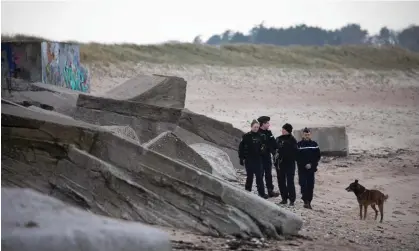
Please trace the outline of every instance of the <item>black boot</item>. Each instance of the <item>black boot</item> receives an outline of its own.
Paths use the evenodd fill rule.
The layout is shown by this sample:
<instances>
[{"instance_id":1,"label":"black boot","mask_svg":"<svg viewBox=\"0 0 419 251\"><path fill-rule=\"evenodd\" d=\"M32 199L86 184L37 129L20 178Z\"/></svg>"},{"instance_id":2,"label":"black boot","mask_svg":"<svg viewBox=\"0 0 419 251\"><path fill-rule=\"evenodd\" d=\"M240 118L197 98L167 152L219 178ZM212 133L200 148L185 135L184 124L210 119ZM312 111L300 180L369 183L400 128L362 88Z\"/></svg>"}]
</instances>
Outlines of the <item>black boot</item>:
<instances>
[{"instance_id":1,"label":"black boot","mask_svg":"<svg viewBox=\"0 0 419 251\"><path fill-rule=\"evenodd\" d=\"M311 202L308 202L308 209L312 209Z\"/></svg>"},{"instance_id":2,"label":"black boot","mask_svg":"<svg viewBox=\"0 0 419 251\"><path fill-rule=\"evenodd\" d=\"M309 203L306 201L304 201L304 206L302 207L309 209Z\"/></svg>"},{"instance_id":3,"label":"black boot","mask_svg":"<svg viewBox=\"0 0 419 251\"><path fill-rule=\"evenodd\" d=\"M284 199L278 204L286 205L287 204L287 200L285 199L284 201Z\"/></svg>"},{"instance_id":4,"label":"black boot","mask_svg":"<svg viewBox=\"0 0 419 251\"><path fill-rule=\"evenodd\" d=\"M294 206L294 204L295 206L294 201L290 201L289 205L292 206Z\"/></svg>"},{"instance_id":5,"label":"black boot","mask_svg":"<svg viewBox=\"0 0 419 251\"><path fill-rule=\"evenodd\" d=\"M262 198L267 199L270 197L268 195L264 194L260 195L258 195Z\"/></svg>"},{"instance_id":6,"label":"black boot","mask_svg":"<svg viewBox=\"0 0 419 251\"><path fill-rule=\"evenodd\" d=\"M278 197L279 195L279 193L277 192L275 192L271 190L272 191L268 191L268 196L271 197Z\"/></svg>"}]
</instances>

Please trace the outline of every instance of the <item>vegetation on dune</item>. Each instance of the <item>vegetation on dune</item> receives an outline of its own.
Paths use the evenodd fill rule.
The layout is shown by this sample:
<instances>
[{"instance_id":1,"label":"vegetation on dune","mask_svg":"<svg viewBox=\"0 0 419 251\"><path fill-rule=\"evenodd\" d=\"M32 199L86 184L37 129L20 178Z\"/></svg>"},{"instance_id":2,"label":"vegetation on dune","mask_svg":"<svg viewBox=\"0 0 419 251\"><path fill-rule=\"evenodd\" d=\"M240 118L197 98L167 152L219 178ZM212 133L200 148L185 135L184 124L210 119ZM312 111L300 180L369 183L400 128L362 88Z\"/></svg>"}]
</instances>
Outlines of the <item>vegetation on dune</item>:
<instances>
[{"instance_id":1,"label":"vegetation on dune","mask_svg":"<svg viewBox=\"0 0 419 251\"><path fill-rule=\"evenodd\" d=\"M155 63L186 64L230 65L239 66L261 66L284 67L325 68L356 68L379 69L402 69L419 68L419 53L415 53L396 47L377 48L362 46L329 46L317 47L311 46L307 47L299 46L282 47L269 45L252 45L248 44L213 46L207 45L185 44L172 44L141 46L129 44L113 45L91 44L85 44L81 46L81 57L84 62L96 62L100 61L113 63L124 62L136 62L143 61Z\"/></svg>"},{"instance_id":2,"label":"vegetation on dune","mask_svg":"<svg viewBox=\"0 0 419 251\"><path fill-rule=\"evenodd\" d=\"M411 69L419 69L419 53L412 52L402 48L390 45L378 47L370 45L316 46L277 46L271 45L237 44L212 45L183 43L170 43L158 45L114 44L87 43L80 45L81 60L85 63L93 63L102 64L128 62L143 62L177 64L201 64L231 66L264 66L306 68L324 68L335 69L350 68L381 69L385 70L398 69L404 70ZM2 35L2 41L47 41L42 38L19 35L12 37Z\"/></svg>"}]
</instances>

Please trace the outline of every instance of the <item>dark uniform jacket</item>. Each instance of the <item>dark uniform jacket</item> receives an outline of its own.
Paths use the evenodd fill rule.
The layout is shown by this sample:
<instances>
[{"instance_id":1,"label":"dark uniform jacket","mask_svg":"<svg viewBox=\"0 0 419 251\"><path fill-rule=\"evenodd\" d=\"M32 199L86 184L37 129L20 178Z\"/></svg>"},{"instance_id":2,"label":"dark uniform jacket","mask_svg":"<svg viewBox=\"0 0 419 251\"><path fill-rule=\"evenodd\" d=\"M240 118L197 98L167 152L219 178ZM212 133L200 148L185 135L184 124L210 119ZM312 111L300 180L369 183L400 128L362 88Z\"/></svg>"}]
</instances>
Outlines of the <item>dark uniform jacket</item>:
<instances>
[{"instance_id":1,"label":"dark uniform jacket","mask_svg":"<svg viewBox=\"0 0 419 251\"><path fill-rule=\"evenodd\" d=\"M318 143L312 140L303 140L299 142L298 143L297 165L300 167L303 167L307 164L311 164L312 168L312 170L317 171L318 162L320 161L321 155Z\"/></svg>"},{"instance_id":2,"label":"dark uniform jacket","mask_svg":"<svg viewBox=\"0 0 419 251\"><path fill-rule=\"evenodd\" d=\"M262 143L262 137L260 133L258 132L249 132L245 134L244 134L240 143L239 148L239 157L242 161L243 160L247 158L257 157L258 159L261 155Z\"/></svg>"},{"instance_id":3,"label":"dark uniform jacket","mask_svg":"<svg viewBox=\"0 0 419 251\"><path fill-rule=\"evenodd\" d=\"M270 130L265 130L259 129L259 131L257 131L261 134L262 140L262 147L261 152L262 150L262 156L268 157L267 156L271 157L270 156L270 154L275 154L277 147L274 136Z\"/></svg>"},{"instance_id":4,"label":"dark uniform jacket","mask_svg":"<svg viewBox=\"0 0 419 251\"><path fill-rule=\"evenodd\" d=\"M275 160L275 166L277 166L282 163L287 164L295 164L297 152L297 142L293 135L289 134L290 135L282 135L276 138L277 150L277 152Z\"/></svg>"}]
</instances>

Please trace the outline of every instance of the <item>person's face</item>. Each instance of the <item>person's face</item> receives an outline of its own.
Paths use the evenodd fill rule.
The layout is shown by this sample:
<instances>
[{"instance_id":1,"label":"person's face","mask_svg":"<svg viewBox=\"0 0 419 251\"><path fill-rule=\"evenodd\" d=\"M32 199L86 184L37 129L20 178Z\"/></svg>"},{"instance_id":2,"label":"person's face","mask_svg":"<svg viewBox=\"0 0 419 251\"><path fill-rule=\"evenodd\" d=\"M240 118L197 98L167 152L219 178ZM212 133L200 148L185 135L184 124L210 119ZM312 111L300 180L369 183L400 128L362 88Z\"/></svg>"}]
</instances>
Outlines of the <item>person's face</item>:
<instances>
[{"instance_id":1,"label":"person's face","mask_svg":"<svg viewBox=\"0 0 419 251\"><path fill-rule=\"evenodd\" d=\"M286 130L282 128L282 135L288 135L289 134Z\"/></svg>"},{"instance_id":2,"label":"person's face","mask_svg":"<svg viewBox=\"0 0 419 251\"><path fill-rule=\"evenodd\" d=\"M268 130L270 126L270 122L269 121L267 122L263 124L262 123L261 129L266 130Z\"/></svg>"},{"instance_id":3,"label":"person's face","mask_svg":"<svg viewBox=\"0 0 419 251\"><path fill-rule=\"evenodd\" d=\"M303 138L304 140L308 140L311 139L311 133L309 132L303 132Z\"/></svg>"},{"instance_id":4,"label":"person's face","mask_svg":"<svg viewBox=\"0 0 419 251\"><path fill-rule=\"evenodd\" d=\"M259 125L258 123L254 123L251 127L251 131L256 132L258 131L260 126Z\"/></svg>"}]
</instances>

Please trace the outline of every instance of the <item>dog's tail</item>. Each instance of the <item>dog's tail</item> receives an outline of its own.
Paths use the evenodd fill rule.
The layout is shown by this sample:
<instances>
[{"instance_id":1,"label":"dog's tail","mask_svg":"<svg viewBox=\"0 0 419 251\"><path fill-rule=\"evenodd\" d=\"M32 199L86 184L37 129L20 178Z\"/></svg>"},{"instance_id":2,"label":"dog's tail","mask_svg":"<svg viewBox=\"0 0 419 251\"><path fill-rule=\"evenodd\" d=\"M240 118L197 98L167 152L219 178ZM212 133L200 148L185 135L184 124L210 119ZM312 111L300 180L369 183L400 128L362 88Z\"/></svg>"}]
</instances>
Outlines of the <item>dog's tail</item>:
<instances>
[{"instance_id":1,"label":"dog's tail","mask_svg":"<svg viewBox=\"0 0 419 251\"><path fill-rule=\"evenodd\" d=\"M388 195L384 195L384 201L385 201L390 197Z\"/></svg>"}]
</instances>

